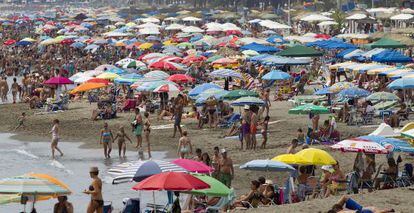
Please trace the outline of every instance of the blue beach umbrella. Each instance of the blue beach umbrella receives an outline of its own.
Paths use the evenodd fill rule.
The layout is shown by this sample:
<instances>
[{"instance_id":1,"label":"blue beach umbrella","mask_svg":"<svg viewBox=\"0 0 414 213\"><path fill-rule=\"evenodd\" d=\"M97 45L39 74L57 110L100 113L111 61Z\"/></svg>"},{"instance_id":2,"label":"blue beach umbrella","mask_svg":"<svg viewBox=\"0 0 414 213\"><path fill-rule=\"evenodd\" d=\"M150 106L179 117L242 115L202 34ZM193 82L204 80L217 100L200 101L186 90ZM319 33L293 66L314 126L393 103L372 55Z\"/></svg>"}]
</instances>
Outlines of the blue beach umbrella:
<instances>
[{"instance_id":1,"label":"blue beach umbrella","mask_svg":"<svg viewBox=\"0 0 414 213\"><path fill-rule=\"evenodd\" d=\"M259 98L255 97L242 97L236 100L231 103L232 106L236 106L253 105L257 105L261 106L264 105L264 101Z\"/></svg>"},{"instance_id":2,"label":"blue beach umbrella","mask_svg":"<svg viewBox=\"0 0 414 213\"><path fill-rule=\"evenodd\" d=\"M276 161L268 160L252 160L240 166L240 169L243 169L257 171L278 171L282 172L287 171L291 172L295 171L295 168L285 163Z\"/></svg>"},{"instance_id":3,"label":"blue beach umbrella","mask_svg":"<svg viewBox=\"0 0 414 213\"><path fill-rule=\"evenodd\" d=\"M215 89L220 89L222 88L218 85L213 83L204 83L195 87L191 90L190 90L188 94L190 97L194 97L198 95L204 91L209 90L207 89L217 88Z\"/></svg>"},{"instance_id":4,"label":"blue beach umbrella","mask_svg":"<svg viewBox=\"0 0 414 213\"><path fill-rule=\"evenodd\" d=\"M345 89L338 93L341 97L350 98L359 98L366 97L370 95L370 92L366 90L355 87L351 88Z\"/></svg>"},{"instance_id":5,"label":"blue beach umbrella","mask_svg":"<svg viewBox=\"0 0 414 213\"><path fill-rule=\"evenodd\" d=\"M262 79L265 80L285 80L291 78L291 77L288 73L278 70L273 70L263 76Z\"/></svg>"},{"instance_id":6,"label":"blue beach umbrella","mask_svg":"<svg viewBox=\"0 0 414 213\"><path fill-rule=\"evenodd\" d=\"M414 88L414 78L401 78L396 80L395 80L388 85L387 88L394 90L401 89L410 89Z\"/></svg>"}]
</instances>

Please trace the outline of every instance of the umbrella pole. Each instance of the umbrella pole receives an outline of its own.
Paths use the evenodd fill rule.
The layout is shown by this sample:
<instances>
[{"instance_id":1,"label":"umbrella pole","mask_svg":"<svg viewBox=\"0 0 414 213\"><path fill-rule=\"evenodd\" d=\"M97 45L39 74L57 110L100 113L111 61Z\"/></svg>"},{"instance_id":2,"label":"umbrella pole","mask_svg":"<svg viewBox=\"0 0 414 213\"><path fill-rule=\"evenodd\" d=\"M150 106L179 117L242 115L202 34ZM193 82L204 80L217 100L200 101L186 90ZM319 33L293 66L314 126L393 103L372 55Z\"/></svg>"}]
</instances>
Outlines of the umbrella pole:
<instances>
[{"instance_id":1,"label":"umbrella pole","mask_svg":"<svg viewBox=\"0 0 414 213\"><path fill-rule=\"evenodd\" d=\"M154 208L154 212L156 213L157 211L157 207L155 201L156 203L155 198L155 191L153 191L153 198Z\"/></svg>"}]
</instances>

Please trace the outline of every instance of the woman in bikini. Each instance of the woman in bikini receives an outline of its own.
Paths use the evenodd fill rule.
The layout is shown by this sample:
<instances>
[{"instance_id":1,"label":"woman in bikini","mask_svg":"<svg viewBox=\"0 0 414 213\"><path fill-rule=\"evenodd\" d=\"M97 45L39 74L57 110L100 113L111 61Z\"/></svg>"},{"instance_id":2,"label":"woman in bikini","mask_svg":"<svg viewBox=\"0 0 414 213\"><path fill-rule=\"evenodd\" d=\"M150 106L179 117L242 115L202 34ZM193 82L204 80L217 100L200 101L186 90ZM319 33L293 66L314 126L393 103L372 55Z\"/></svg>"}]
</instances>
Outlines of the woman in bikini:
<instances>
[{"instance_id":1,"label":"woman in bikini","mask_svg":"<svg viewBox=\"0 0 414 213\"><path fill-rule=\"evenodd\" d=\"M142 146L142 117L140 113L140 109L137 107L136 109L135 107L135 112L134 121L132 123L133 131L136 137L137 143L136 148L141 148Z\"/></svg>"},{"instance_id":2,"label":"woman in bikini","mask_svg":"<svg viewBox=\"0 0 414 213\"><path fill-rule=\"evenodd\" d=\"M150 142L150 138L151 124L149 118L149 114L150 113L146 112L144 114L144 119L143 123L144 127L143 132L144 130L144 136L146 143L147 141L148 157L150 158L152 157L151 154Z\"/></svg>"},{"instance_id":3,"label":"woman in bikini","mask_svg":"<svg viewBox=\"0 0 414 213\"><path fill-rule=\"evenodd\" d=\"M63 152L57 147L59 139L59 129L60 131L59 125L59 121L60 120L56 119L54 120L53 121L53 126L50 132L48 132L52 134L51 148L52 154L52 159L55 159L55 150L56 150L61 154L59 155L63 156Z\"/></svg>"},{"instance_id":4,"label":"woman in bikini","mask_svg":"<svg viewBox=\"0 0 414 213\"><path fill-rule=\"evenodd\" d=\"M115 142L117 138L118 139L118 143L119 157L121 157L121 151L123 152L123 156L124 158L126 157L125 152L126 154L126 144L125 142L127 138L130 142L132 145L132 141L131 140L125 132L124 128L125 127L121 126L114 139Z\"/></svg>"},{"instance_id":5,"label":"woman in bikini","mask_svg":"<svg viewBox=\"0 0 414 213\"><path fill-rule=\"evenodd\" d=\"M84 193L90 195L91 195L91 200L87 208L87 213L103 213L103 207L104 203L102 193L102 180L98 177L99 171L97 167L91 167L90 172L90 177L92 178L92 182L88 190L84 190L83 194Z\"/></svg>"},{"instance_id":6,"label":"woman in bikini","mask_svg":"<svg viewBox=\"0 0 414 213\"><path fill-rule=\"evenodd\" d=\"M112 143L114 140L114 138L111 130L109 129L108 125L109 124L105 122L104 124L104 128L101 130L100 135L100 144L103 144L105 158L110 158L110 154L112 150Z\"/></svg>"},{"instance_id":7,"label":"woman in bikini","mask_svg":"<svg viewBox=\"0 0 414 213\"><path fill-rule=\"evenodd\" d=\"M188 135L187 131L183 131L183 135L179 140L178 152L178 156L182 159L185 159L187 155L192 155L192 146L191 141L188 137L187 135Z\"/></svg>"}]
</instances>

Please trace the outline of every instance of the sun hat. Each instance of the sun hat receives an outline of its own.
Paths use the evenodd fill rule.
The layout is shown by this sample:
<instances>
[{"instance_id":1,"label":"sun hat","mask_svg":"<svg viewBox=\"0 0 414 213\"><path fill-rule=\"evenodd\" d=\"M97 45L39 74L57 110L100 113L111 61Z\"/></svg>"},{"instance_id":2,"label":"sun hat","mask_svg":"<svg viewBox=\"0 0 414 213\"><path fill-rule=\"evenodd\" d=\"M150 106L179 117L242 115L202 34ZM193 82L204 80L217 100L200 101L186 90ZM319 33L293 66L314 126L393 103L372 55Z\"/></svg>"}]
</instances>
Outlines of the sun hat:
<instances>
[{"instance_id":1,"label":"sun hat","mask_svg":"<svg viewBox=\"0 0 414 213\"><path fill-rule=\"evenodd\" d=\"M333 165L325 165L321 167L322 170L327 171L331 173L335 172L334 171L333 167L331 166Z\"/></svg>"},{"instance_id":2,"label":"sun hat","mask_svg":"<svg viewBox=\"0 0 414 213\"><path fill-rule=\"evenodd\" d=\"M244 105L244 109L247 110L251 109L250 108L249 105Z\"/></svg>"},{"instance_id":3,"label":"sun hat","mask_svg":"<svg viewBox=\"0 0 414 213\"><path fill-rule=\"evenodd\" d=\"M223 148L223 150L222 148L220 152L223 153L227 153L227 150Z\"/></svg>"}]
</instances>

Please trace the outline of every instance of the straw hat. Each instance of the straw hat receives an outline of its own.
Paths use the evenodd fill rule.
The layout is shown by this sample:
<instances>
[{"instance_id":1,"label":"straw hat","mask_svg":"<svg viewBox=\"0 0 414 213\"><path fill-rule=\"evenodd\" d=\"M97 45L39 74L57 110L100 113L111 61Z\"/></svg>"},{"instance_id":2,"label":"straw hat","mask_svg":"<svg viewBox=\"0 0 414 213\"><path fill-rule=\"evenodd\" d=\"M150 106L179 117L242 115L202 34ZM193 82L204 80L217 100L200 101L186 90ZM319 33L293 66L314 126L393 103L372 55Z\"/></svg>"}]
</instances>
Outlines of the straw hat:
<instances>
[{"instance_id":1,"label":"straw hat","mask_svg":"<svg viewBox=\"0 0 414 213\"><path fill-rule=\"evenodd\" d=\"M95 173L99 172L99 171L98 167L91 167L89 172L91 173Z\"/></svg>"}]
</instances>

